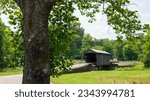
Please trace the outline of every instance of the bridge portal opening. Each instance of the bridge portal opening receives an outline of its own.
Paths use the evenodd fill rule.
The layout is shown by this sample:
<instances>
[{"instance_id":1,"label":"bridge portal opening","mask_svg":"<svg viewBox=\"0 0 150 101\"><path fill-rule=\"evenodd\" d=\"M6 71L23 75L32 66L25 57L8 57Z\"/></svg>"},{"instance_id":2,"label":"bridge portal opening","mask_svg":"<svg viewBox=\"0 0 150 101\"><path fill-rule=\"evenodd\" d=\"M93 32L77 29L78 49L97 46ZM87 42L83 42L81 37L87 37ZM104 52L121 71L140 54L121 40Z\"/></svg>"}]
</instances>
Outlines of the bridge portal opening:
<instances>
[{"instance_id":1,"label":"bridge portal opening","mask_svg":"<svg viewBox=\"0 0 150 101\"><path fill-rule=\"evenodd\" d=\"M85 56L85 62L91 62L95 63L96 61L96 54L94 53L86 53Z\"/></svg>"}]
</instances>

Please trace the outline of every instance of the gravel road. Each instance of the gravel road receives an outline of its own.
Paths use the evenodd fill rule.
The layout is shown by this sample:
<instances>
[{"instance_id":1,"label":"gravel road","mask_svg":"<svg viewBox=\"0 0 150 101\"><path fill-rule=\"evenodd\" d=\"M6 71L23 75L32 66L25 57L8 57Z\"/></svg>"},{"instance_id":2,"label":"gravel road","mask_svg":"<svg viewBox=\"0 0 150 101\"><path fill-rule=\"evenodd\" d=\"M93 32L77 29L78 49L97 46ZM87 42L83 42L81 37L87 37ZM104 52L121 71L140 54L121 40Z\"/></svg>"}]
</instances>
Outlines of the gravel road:
<instances>
[{"instance_id":1,"label":"gravel road","mask_svg":"<svg viewBox=\"0 0 150 101\"><path fill-rule=\"evenodd\" d=\"M6 76L0 76L0 84L22 84L22 77L23 75L21 73L20 75L16 75ZM49 84L54 84L52 82Z\"/></svg>"},{"instance_id":2,"label":"gravel road","mask_svg":"<svg viewBox=\"0 0 150 101\"><path fill-rule=\"evenodd\" d=\"M8 76L0 76L0 84L21 84L22 82L22 74L18 75L14 75Z\"/></svg>"}]
</instances>

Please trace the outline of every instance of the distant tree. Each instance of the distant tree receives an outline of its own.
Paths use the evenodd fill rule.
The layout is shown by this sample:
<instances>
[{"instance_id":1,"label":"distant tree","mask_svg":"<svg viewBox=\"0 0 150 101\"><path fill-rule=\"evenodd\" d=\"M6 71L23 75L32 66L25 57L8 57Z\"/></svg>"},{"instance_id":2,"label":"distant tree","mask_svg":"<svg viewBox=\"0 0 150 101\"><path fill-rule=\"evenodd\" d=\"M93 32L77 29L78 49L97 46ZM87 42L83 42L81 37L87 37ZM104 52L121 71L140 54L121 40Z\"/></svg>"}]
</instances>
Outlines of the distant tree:
<instances>
[{"instance_id":1,"label":"distant tree","mask_svg":"<svg viewBox=\"0 0 150 101\"><path fill-rule=\"evenodd\" d=\"M91 48L99 50L104 50L103 44L102 43L102 39L94 39L94 46Z\"/></svg>"},{"instance_id":2,"label":"distant tree","mask_svg":"<svg viewBox=\"0 0 150 101\"><path fill-rule=\"evenodd\" d=\"M138 55L134 49L132 45L127 44L123 47L123 51L124 59L127 60L137 60L138 59Z\"/></svg>"},{"instance_id":3,"label":"distant tree","mask_svg":"<svg viewBox=\"0 0 150 101\"><path fill-rule=\"evenodd\" d=\"M118 40L114 41L113 48L113 58L116 58L118 60L124 60L123 51L124 41L123 40L121 41L116 41Z\"/></svg>"},{"instance_id":4,"label":"distant tree","mask_svg":"<svg viewBox=\"0 0 150 101\"><path fill-rule=\"evenodd\" d=\"M106 38L107 39L103 39L102 38L101 43L103 47L103 51L104 50L108 52L112 55L113 55L113 42L114 44L113 40L110 40Z\"/></svg>"},{"instance_id":5,"label":"distant tree","mask_svg":"<svg viewBox=\"0 0 150 101\"><path fill-rule=\"evenodd\" d=\"M81 59L82 57L82 52L81 47L82 49L82 44L84 33L84 29L82 28L75 27L76 30L77 28L77 34L76 32L73 36L73 41L70 46L70 52L72 56L73 59Z\"/></svg>"},{"instance_id":6,"label":"distant tree","mask_svg":"<svg viewBox=\"0 0 150 101\"><path fill-rule=\"evenodd\" d=\"M142 49L143 51L141 55L140 54L140 58L144 64L144 65L146 68L150 68L150 41L149 43L150 35L150 29L149 27L146 35L145 34L144 40L144 44L142 45Z\"/></svg>"},{"instance_id":7,"label":"distant tree","mask_svg":"<svg viewBox=\"0 0 150 101\"><path fill-rule=\"evenodd\" d=\"M82 46L82 52L84 52L90 49L94 46L94 41L93 37L89 34L84 34Z\"/></svg>"},{"instance_id":8,"label":"distant tree","mask_svg":"<svg viewBox=\"0 0 150 101\"><path fill-rule=\"evenodd\" d=\"M91 48L93 49L100 50L104 50L103 46L97 45L95 45Z\"/></svg>"},{"instance_id":9,"label":"distant tree","mask_svg":"<svg viewBox=\"0 0 150 101\"><path fill-rule=\"evenodd\" d=\"M140 60L140 57L143 51L142 46L144 43L144 33L140 33L142 34L140 35L130 42L129 44L132 45L133 48L136 54L138 55L138 59L136 60Z\"/></svg>"}]
</instances>

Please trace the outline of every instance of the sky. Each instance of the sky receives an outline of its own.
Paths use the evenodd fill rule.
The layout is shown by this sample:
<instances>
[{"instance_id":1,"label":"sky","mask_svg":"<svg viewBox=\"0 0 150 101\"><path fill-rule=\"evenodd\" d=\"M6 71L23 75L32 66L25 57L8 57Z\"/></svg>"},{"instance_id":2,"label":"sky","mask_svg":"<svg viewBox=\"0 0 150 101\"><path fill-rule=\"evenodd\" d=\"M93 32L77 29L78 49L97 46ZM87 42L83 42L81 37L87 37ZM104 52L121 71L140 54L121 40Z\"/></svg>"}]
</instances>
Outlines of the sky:
<instances>
[{"instance_id":1,"label":"sky","mask_svg":"<svg viewBox=\"0 0 150 101\"><path fill-rule=\"evenodd\" d=\"M96 19L97 19L96 21L92 23L88 23L88 19L84 16L83 17L77 9L74 14L78 17L79 17L79 21L81 22L81 28L82 26L85 30L85 33L89 33L92 37L99 39L107 38L110 39L116 39L116 35L114 30L109 26L107 24L107 19L106 15L102 15L101 13L96 14ZM150 5L150 0L131 0L131 5L128 7L132 10L137 10L138 12L139 19L141 20L143 24L150 24L150 8L149 3ZM8 24L6 23L8 19L7 20L6 16L1 16L2 19L4 23L8 26Z\"/></svg>"},{"instance_id":2,"label":"sky","mask_svg":"<svg viewBox=\"0 0 150 101\"><path fill-rule=\"evenodd\" d=\"M81 15L79 11L76 11L75 14L76 15L78 16L81 23L81 27L83 27L84 28L86 33L88 33L95 38L100 39L106 38L111 39L116 39L116 35L114 30L109 26L107 24L107 19L106 15L102 15L101 13L97 14L96 17L97 21L96 21L93 23L88 23L88 19L84 16ZM131 0L131 5L128 7L132 10L137 10L138 12L139 19L141 20L143 24L150 24L150 8L149 3L150 5L150 0Z\"/></svg>"}]
</instances>

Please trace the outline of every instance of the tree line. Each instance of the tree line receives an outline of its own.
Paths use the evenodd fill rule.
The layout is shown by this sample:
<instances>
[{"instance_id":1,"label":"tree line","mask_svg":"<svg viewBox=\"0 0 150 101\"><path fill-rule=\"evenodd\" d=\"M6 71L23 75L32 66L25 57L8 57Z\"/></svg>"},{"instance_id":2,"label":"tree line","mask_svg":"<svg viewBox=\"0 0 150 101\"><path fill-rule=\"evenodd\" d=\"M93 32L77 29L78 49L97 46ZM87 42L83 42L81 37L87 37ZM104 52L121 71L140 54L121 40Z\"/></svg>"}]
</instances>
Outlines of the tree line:
<instances>
[{"instance_id":1,"label":"tree line","mask_svg":"<svg viewBox=\"0 0 150 101\"><path fill-rule=\"evenodd\" d=\"M150 61L149 57L150 53L150 45L149 41L150 35L150 31L148 28L146 35L142 34L134 39L135 40L125 40L127 39L117 40L101 39L97 39L93 37L89 34L85 34L84 29L80 27L74 26L72 26L71 28L73 32L74 31L68 39L64 41L60 40L62 41L58 44L54 44L53 48L52 53L54 57L51 57L52 62L54 67L58 66L56 70L55 68L53 71L57 70L59 66L63 65L66 70L68 65L68 67L72 64L72 60L77 59L83 59L84 53L85 52L90 49L94 49L106 51L110 53L113 60L114 59L120 61L129 61L136 60L141 61L145 64L145 68L150 66ZM18 67L23 66L24 54L23 37L18 36L18 32L14 32L4 25L2 21L0 19L0 33L1 31L0 38L0 68L10 67ZM59 39L53 39L53 37L51 37L52 41L58 43L57 41L60 41Z\"/></svg>"}]
</instances>

